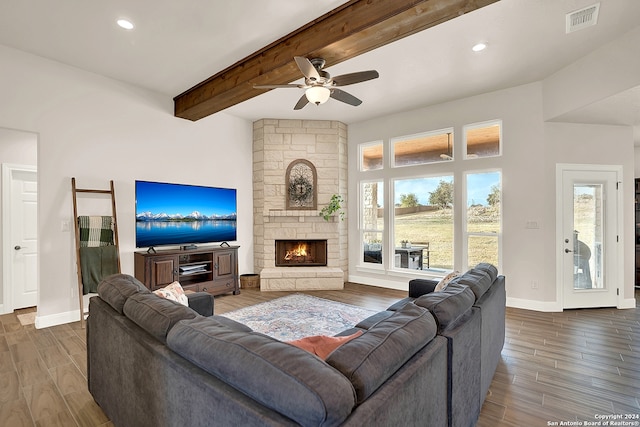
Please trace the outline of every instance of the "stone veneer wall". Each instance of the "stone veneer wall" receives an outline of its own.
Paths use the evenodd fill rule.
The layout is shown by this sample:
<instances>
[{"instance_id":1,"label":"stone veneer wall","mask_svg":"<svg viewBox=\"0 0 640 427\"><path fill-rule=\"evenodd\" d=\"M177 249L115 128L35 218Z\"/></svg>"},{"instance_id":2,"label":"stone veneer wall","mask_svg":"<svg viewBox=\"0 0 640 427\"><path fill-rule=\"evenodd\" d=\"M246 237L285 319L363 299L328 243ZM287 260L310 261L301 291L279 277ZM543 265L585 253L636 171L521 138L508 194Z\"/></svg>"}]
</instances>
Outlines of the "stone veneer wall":
<instances>
[{"instance_id":1,"label":"stone veneer wall","mask_svg":"<svg viewBox=\"0 0 640 427\"><path fill-rule=\"evenodd\" d=\"M254 266L261 278L261 290L341 289L348 275L347 246L347 221L340 221L337 217L328 222L319 216L319 210L326 206L333 194L339 194L347 202L347 125L337 121L261 119L253 123L253 185L254 225ZM315 166L317 173L317 210L286 210L286 169L291 162L298 159L308 160ZM328 239L328 254L327 267L275 267L275 238L282 239ZM346 214L346 202L344 208Z\"/></svg>"}]
</instances>

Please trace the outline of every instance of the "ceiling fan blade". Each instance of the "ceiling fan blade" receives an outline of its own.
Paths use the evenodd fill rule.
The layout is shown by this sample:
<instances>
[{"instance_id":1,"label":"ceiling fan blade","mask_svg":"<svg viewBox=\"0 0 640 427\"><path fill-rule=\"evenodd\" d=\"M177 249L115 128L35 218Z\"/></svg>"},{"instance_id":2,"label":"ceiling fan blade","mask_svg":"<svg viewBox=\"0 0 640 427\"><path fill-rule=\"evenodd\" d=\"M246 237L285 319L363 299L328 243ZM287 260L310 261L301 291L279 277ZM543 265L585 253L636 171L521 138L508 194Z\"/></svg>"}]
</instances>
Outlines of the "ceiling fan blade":
<instances>
[{"instance_id":1,"label":"ceiling fan blade","mask_svg":"<svg viewBox=\"0 0 640 427\"><path fill-rule=\"evenodd\" d=\"M367 71L364 71L347 74L340 75L333 78L333 82L335 86L344 86L362 82L365 81L374 79L379 77L379 73L375 70L371 70Z\"/></svg>"},{"instance_id":2,"label":"ceiling fan blade","mask_svg":"<svg viewBox=\"0 0 640 427\"><path fill-rule=\"evenodd\" d=\"M306 106L309 102L306 96L306 94L303 94L294 107L294 110L299 110Z\"/></svg>"},{"instance_id":3,"label":"ceiling fan blade","mask_svg":"<svg viewBox=\"0 0 640 427\"><path fill-rule=\"evenodd\" d=\"M295 56L294 58L296 63L298 67L306 78L314 82L320 80L320 75L316 69L310 61L306 57Z\"/></svg>"},{"instance_id":4,"label":"ceiling fan blade","mask_svg":"<svg viewBox=\"0 0 640 427\"><path fill-rule=\"evenodd\" d=\"M279 85L275 84L273 85L253 85L254 90L255 89L265 89L286 88L302 88L306 87L304 85L294 84L285 84Z\"/></svg>"},{"instance_id":5,"label":"ceiling fan blade","mask_svg":"<svg viewBox=\"0 0 640 427\"><path fill-rule=\"evenodd\" d=\"M330 97L337 100L348 104L354 106L361 105L362 101L354 96L346 92L339 89L331 89Z\"/></svg>"}]
</instances>

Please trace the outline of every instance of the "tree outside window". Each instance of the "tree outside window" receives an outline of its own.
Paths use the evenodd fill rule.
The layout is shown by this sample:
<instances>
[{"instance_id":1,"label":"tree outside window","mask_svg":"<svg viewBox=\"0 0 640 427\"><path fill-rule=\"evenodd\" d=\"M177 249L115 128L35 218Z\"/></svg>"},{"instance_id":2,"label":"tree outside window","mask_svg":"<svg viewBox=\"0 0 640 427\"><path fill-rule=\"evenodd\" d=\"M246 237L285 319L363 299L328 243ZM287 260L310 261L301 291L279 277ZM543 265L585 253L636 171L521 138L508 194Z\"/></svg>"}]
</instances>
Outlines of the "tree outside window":
<instances>
[{"instance_id":1,"label":"tree outside window","mask_svg":"<svg viewBox=\"0 0 640 427\"><path fill-rule=\"evenodd\" d=\"M466 251L467 267L471 268L481 262L487 262L499 267L499 252L501 233L501 173L496 171L477 173L467 173L466 179L467 207L465 217Z\"/></svg>"},{"instance_id":2,"label":"tree outside window","mask_svg":"<svg viewBox=\"0 0 640 427\"><path fill-rule=\"evenodd\" d=\"M393 232L394 247L402 247L403 243L409 243L414 246L428 246L429 262L426 257L428 253L424 252L423 265L417 267L415 263L402 262L393 264L395 268L405 268L420 267L426 269L447 271L453 269L454 256L453 249L454 226L453 221L453 194L454 188L452 175L394 180L395 207L394 211ZM400 249L396 252L402 253Z\"/></svg>"}]
</instances>

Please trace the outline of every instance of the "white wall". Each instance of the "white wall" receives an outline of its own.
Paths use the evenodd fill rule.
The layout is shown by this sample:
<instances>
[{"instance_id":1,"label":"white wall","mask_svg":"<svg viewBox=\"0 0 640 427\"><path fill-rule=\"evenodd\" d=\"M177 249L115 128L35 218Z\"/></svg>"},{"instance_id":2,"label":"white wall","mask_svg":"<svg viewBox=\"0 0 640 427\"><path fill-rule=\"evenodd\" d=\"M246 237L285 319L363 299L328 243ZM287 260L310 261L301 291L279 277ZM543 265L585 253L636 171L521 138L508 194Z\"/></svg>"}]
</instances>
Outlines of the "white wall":
<instances>
[{"instance_id":1,"label":"white wall","mask_svg":"<svg viewBox=\"0 0 640 427\"><path fill-rule=\"evenodd\" d=\"M640 26L562 69L545 79L543 87L544 119L548 121L557 119L562 122L561 115L567 113L640 85Z\"/></svg>"},{"instance_id":2,"label":"white wall","mask_svg":"<svg viewBox=\"0 0 640 427\"><path fill-rule=\"evenodd\" d=\"M3 101L0 105L0 127L23 129L39 133L38 169L39 175L39 250L40 279L37 326L46 326L78 319L77 285L73 233L60 230L63 221L72 221L71 177L76 177L79 188L108 188L108 181L114 179L123 272L133 274L134 230L134 180L141 179L215 186L234 187L238 189L238 243L241 247L239 258L240 273L251 272L253 263L252 230L252 127L250 122L221 113L194 123L173 117L173 104L171 98L5 47L0 46L0 68L3 76L0 85Z\"/></svg>"},{"instance_id":3,"label":"white wall","mask_svg":"<svg viewBox=\"0 0 640 427\"><path fill-rule=\"evenodd\" d=\"M460 135L463 124L495 119L503 119L503 157L430 165L424 173L454 173L454 179L459 180L464 169L501 168L503 173L503 238L502 273L506 275L508 303L514 306L544 310L558 310L558 293L556 289L556 271L555 176L557 163L623 165L624 217L621 232L624 255L624 272L620 273L623 305L634 306L634 255L633 178L640 175L639 150L634 150L634 131L632 127L562 123L562 115L640 85L640 29L634 29L618 39L580 59L540 82L349 125L350 195L357 195L357 181L365 177L385 178L386 170L365 174L358 172L357 144L381 139L454 126L455 135ZM357 203L349 203L350 280L406 290L408 280L416 275L395 273L377 274L357 266L360 255L360 243L357 228ZM462 243L460 236L455 237L455 267L461 266ZM525 229L526 221L537 221L540 229ZM456 150L461 151L461 139L456 137ZM538 289L531 288L532 280L538 283ZM459 223L463 219L459 216L453 219Z\"/></svg>"},{"instance_id":4,"label":"white wall","mask_svg":"<svg viewBox=\"0 0 640 427\"><path fill-rule=\"evenodd\" d=\"M349 195L357 195L357 181L365 177L385 177L386 171L378 171L373 174L358 172L357 144L372 141L454 126L456 152L462 152L461 139L462 125L496 119L503 119L503 157L476 159L423 166L420 174L454 173L455 181L461 180L463 169L477 170L500 167L503 174L503 240L501 273L507 276L507 295L511 305L542 310L557 310L556 282L555 163L585 163L622 165L624 169L625 205L624 235L633 237L632 197L634 162L632 127L624 127L555 123L543 122L543 84L539 82L350 125L349 130ZM374 273L358 266L361 245L359 240L357 203L349 203L350 280L407 290L409 278L418 277L415 273ZM624 282L619 285L624 288L625 298L633 298L633 246L625 242ZM455 236L455 266L460 270L462 247L461 236ZM525 229L526 221L537 221L539 229ZM416 173L414 168L406 168L408 176ZM531 289L534 280L538 283L538 289ZM453 219L459 224L463 218L458 216Z\"/></svg>"},{"instance_id":5,"label":"white wall","mask_svg":"<svg viewBox=\"0 0 640 427\"><path fill-rule=\"evenodd\" d=\"M482 95L355 124L349 126L349 153L350 169L349 194L357 194L357 179L371 174L355 172L358 159L357 144L371 141L450 127L454 128L454 153L462 153L462 129L463 125L497 119L502 119L503 143L503 156L442 163L416 168L404 168L408 177L419 173L430 174L453 173L455 182L462 182L464 170L502 169L503 179L503 239L502 273L508 276L508 291L510 296L521 297L529 290L517 285L534 279L543 284L545 280L547 269L544 265L542 241L538 235L546 232L547 228L553 229L553 212L549 212L548 199L553 203L553 198L540 191L538 179L542 177L533 171L542 169L544 156L541 95L541 84L531 84L511 89ZM357 228L357 202L349 205L350 251L350 263L349 270L354 281L383 285L403 289L407 288L408 279L416 275L389 273L384 278L357 267L360 247ZM460 270L462 262L462 236L455 235L455 267ZM555 296L551 290L542 286L536 291L541 300ZM542 227L538 230L525 229L525 222L535 219ZM457 191L455 204L465 205ZM463 220L459 214L454 219L458 224ZM531 170L532 174L522 174L523 166L525 170ZM523 198L516 197L513 193L522 194ZM380 171L382 177L386 171ZM524 194L527 201L523 203Z\"/></svg>"},{"instance_id":6,"label":"white wall","mask_svg":"<svg viewBox=\"0 0 640 427\"><path fill-rule=\"evenodd\" d=\"M620 275L621 282L616 285L624 292L623 298L629 299L634 297L635 245L634 202L635 198L634 185L634 161L633 128L626 126L615 126L563 123L546 123L545 128L545 140L548 147L548 165L554 166L559 163L614 165L623 165L622 185L621 189L623 200L623 224L621 224L620 241L623 248L624 270ZM552 179L546 179L546 186L555 185L555 175ZM557 241L552 238L544 247L549 247ZM548 259L555 255L550 249L547 254Z\"/></svg>"},{"instance_id":7,"label":"white wall","mask_svg":"<svg viewBox=\"0 0 640 427\"><path fill-rule=\"evenodd\" d=\"M35 166L37 163L37 145L38 137L35 133L12 129L0 128L0 158L2 163L9 163Z\"/></svg>"}]
</instances>

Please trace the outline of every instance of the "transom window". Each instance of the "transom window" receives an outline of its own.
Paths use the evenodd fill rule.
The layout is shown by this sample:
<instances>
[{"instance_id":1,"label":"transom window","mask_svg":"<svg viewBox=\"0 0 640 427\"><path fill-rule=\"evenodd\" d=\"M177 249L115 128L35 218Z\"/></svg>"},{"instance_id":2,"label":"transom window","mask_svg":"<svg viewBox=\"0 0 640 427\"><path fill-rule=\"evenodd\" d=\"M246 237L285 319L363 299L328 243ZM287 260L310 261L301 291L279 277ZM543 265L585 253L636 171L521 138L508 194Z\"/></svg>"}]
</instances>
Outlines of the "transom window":
<instances>
[{"instance_id":1,"label":"transom window","mask_svg":"<svg viewBox=\"0 0 640 427\"><path fill-rule=\"evenodd\" d=\"M360 156L359 154L360 162L360 166L359 168L361 171L378 170L383 168L383 141L370 142L372 143L362 144L359 146Z\"/></svg>"},{"instance_id":2,"label":"transom window","mask_svg":"<svg viewBox=\"0 0 640 427\"><path fill-rule=\"evenodd\" d=\"M454 141L453 128L401 137L391 139L391 143L393 152L393 166L397 167L418 165L450 161L454 159L453 145Z\"/></svg>"},{"instance_id":3,"label":"transom window","mask_svg":"<svg viewBox=\"0 0 640 427\"><path fill-rule=\"evenodd\" d=\"M501 128L502 130L501 121L498 120L467 125L463 129L465 152L465 158L470 159L476 158L497 156L501 155Z\"/></svg>"}]
</instances>

